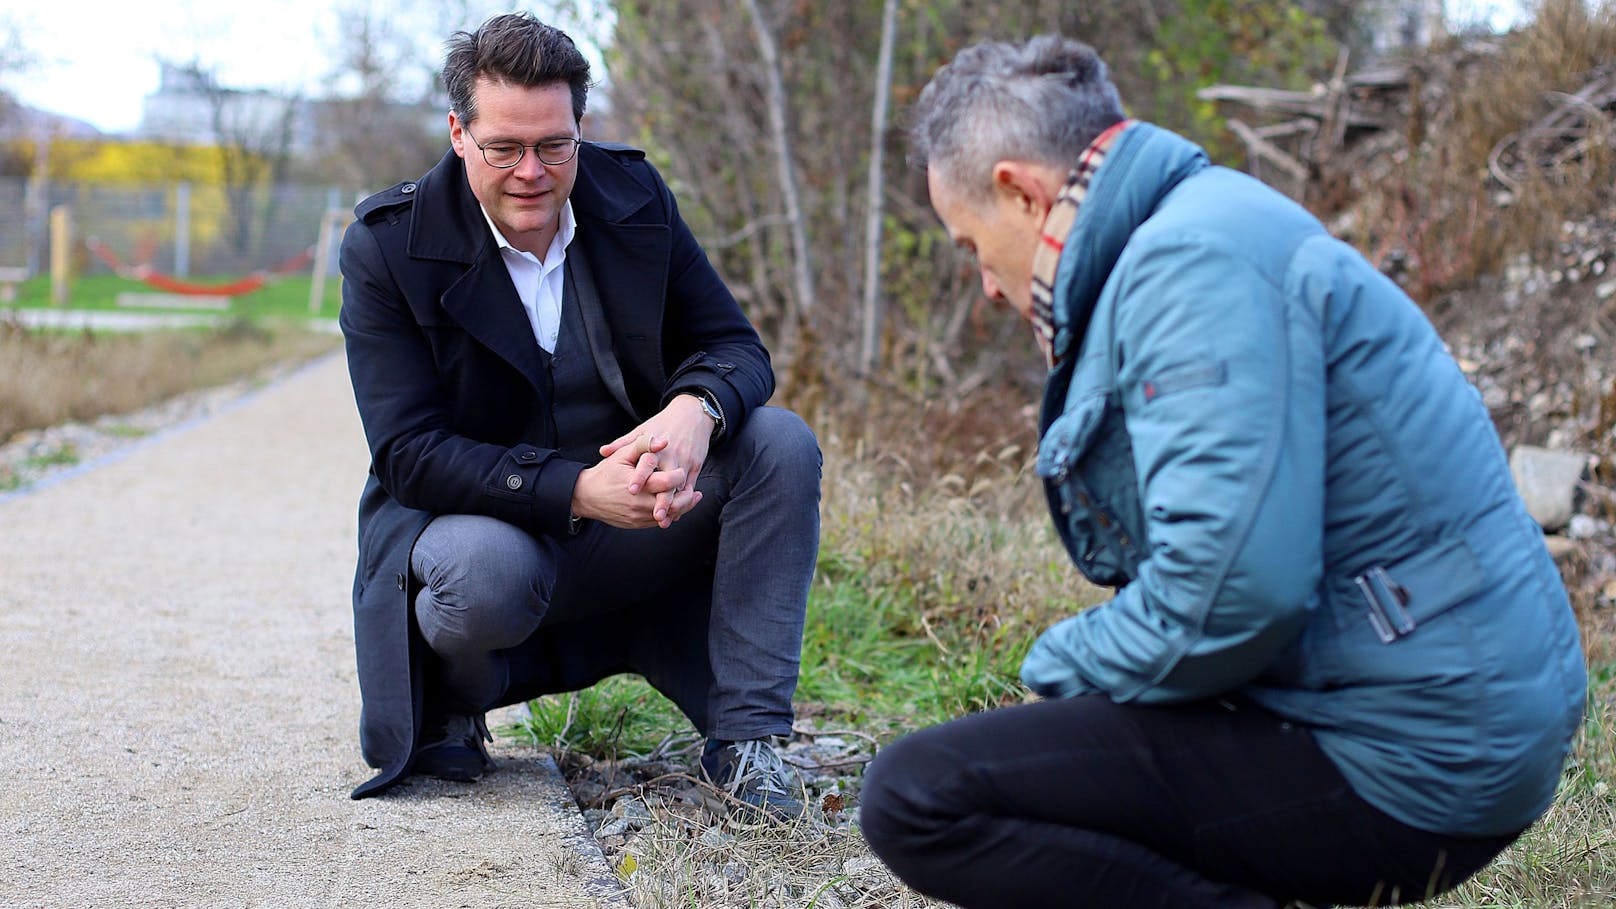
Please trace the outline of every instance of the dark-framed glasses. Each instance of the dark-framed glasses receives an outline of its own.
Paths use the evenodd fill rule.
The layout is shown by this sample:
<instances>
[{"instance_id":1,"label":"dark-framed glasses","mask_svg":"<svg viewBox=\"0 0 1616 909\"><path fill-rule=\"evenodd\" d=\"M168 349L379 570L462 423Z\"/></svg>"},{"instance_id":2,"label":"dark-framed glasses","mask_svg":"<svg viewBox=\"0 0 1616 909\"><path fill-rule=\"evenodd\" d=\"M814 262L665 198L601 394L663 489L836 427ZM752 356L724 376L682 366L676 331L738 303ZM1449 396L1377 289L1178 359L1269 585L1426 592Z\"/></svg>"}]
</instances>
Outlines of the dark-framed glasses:
<instances>
[{"instance_id":1,"label":"dark-framed glasses","mask_svg":"<svg viewBox=\"0 0 1616 909\"><path fill-rule=\"evenodd\" d=\"M534 149L539 161L545 165L556 166L568 163L575 157L582 140L577 138L552 138L530 145L507 141L497 141L485 145L477 141L467 128L461 126L481 152L487 164L496 168L509 169L519 164L528 148Z\"/></svg>"}]
</instances>

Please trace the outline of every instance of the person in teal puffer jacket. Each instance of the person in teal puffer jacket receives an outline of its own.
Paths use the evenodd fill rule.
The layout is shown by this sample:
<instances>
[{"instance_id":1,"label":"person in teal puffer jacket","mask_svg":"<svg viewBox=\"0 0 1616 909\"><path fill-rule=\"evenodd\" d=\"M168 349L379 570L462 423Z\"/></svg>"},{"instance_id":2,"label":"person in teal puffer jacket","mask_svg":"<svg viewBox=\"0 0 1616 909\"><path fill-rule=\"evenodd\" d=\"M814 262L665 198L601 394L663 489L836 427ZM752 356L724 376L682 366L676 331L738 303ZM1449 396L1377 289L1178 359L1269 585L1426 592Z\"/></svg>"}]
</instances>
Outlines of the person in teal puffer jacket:
<instances>
[{"instance_id":1,"label":"person in teal puffer jacket","mask_svg":"<svg viewBox=\"0 0 1616 909\"><path fill-rule=\"evenodd\" d=\"M1028 653L1021 678L1047 700L975 715L914 734L881 753L867 774L860 823L873 850L917 890L969 906L1272 907L1291 902L1389 905L1423 900L1458 885L1501 851L1549 806L1583 710L1587 678L1574 617L1540 533L1519 500L1487 411L1413 301L1299 206L1248 176L1210 165L1202 149L1154 125L1127 120L1101 60L1084 44L1048 35L1021 45L990 43L968 48L936 75L920 98L913 133L937 212L956 243L977 256L987 296L1007 300L1032 323L1050 364L1037 466L1061 540L1088 580L1117 588L1113 599L1048 628Z\"/></svg>"}]
</instances>

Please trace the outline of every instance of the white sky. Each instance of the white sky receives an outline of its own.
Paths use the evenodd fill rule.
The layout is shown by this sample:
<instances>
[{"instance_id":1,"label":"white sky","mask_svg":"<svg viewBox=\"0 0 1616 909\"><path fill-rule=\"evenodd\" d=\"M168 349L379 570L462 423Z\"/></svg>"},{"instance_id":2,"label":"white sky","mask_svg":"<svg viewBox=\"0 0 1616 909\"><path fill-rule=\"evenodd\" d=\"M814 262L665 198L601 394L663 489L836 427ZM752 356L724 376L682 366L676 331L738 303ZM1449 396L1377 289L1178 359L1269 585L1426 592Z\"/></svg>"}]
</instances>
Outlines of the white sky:
<instances>
[{"instance_id":1,"label":"white sky","mask_svg":"<svg viewBox=\"0 0 1616 909\"><path fill-rule=\"evenodd\" d=\"M257 0L248 4L215 0L0 0L0 20L18 22L22 43L36 64L24 73L5 77L1 84L30 106L85 120L106 132L126 132L139 124L143 98L159 86L159 57L181 64L198 63L228 88L298 90L317 98L330 75L337 22L333 0ZM369 2L389 17L417 19L434 63L441 59L443 41L455 29L474 26L488 15L515 8L527 10L568 30L577 40L585 37L550 10L556 3L485 0L350 0L349 7ZM578 42L600 75L605 75L599 56L584 39ZM464 21L445 21L445 8L458 8Z\"/></svg>"},{"instance_id":2,"label":"white sky","mask_svg":"<svg viewBox=\"0 0 1616 909\"><path fill-rule=\"evenodd\" d=\"M108 132L131 130L139 121L143 97L157 88L159 76L158 57L213 67L224 84L236 87L301 88L315 84L324 66L321 35L335 27L329 2L318 0L274 0L249 4L164 0L0 0L0 6L18 5L7 13L20 24L22 45L37 64L25 73L8 77L6 87L30 105L85 120Z\"/></svg>"},{"instance_id":3,"label":"white sky","mask_svg":"<svg viewBox=\"0 0 1616 909\"><path fill-rule=\"evenodd\" d=\"M181 63L198 62L228 87L298 90L317 97L328 74L336 24L333 0L256 0L250 4L213 0L0 0L0 18L20 23L22 41L38 65L1 83L31 106L82 119L107 132L131 131L139 122L143 97L158 86L160 56ZM469 21L445 25L442 14L422 16L425 28L434 32L428 46L441 55L441 42L449 32L511 7L530 8L542 18L550 18L546 2L501 4L461 0ZM1448 0L1450 15L1457 22L1491 21L1496 28L1519 17L1522 0ZM376 0L391 16L409 4ZM600 67L599 56L586 46L593 65Z\"/></svg>"}]
</instances>

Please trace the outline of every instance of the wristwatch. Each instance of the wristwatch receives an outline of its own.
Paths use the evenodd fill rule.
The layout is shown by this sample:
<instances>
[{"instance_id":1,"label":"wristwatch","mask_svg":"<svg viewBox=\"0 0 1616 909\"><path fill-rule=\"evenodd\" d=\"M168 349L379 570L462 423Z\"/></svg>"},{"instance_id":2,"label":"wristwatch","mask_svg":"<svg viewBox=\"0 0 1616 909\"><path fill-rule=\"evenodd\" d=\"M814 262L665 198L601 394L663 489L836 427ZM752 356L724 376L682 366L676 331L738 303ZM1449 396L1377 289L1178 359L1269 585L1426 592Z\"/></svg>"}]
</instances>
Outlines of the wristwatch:
<instances>
[{"instance_id":1,"label":"wristwatch","mask_svg":"<svg viewBox=\"0 0 1616 909\"><path fill-rule=\"evenodd\" d=\"M713 420L715 424L713 435L715 438L723 434L725 423L724 416L713 395L705 390L692 389L689 393L694 394L700 402L703 412Z\"/></svg>"}]
</instances>

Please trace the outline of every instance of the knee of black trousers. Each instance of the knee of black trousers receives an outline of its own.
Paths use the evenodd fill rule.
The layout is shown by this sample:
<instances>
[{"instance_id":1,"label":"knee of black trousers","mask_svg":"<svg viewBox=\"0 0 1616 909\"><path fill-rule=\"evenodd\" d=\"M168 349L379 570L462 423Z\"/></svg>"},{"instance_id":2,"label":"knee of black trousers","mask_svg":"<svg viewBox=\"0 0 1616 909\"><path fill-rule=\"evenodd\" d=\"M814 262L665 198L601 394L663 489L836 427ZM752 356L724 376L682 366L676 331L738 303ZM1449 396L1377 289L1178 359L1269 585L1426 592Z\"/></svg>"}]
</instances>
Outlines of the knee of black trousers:
<instances>
[{"instance_id":1,"label":"knee of black trousers","mask_svg":"<svg viewBox=\"0 0 1616 909\"><path fill-rule=\"evenodd\" d=\"M772 472L789 477L800 477L806 482L811 481L813 490L817 496L822 470L823 456L815 434L795 412L779 407L761 407L752 412L738 438L731 443L753 448L764 460Z\"/></svg>"},{"instance_id":2,"label":"knee of black trousers","mask_svg":"<svg viewBox=\"0 0 1616 909\"><path fill-rule=\"evenodd\" d=\"M956 800L945 791L946 781L957 777L957 768L945 768L940 773L935 765L939 757L923 738L911 735L886 747L866 769L859 806L860 826L866 840L881 858L896 869L902 864L903 854L928 848L924 844L957 822L958 816L949 808Z\"/></svg>"},{"instance_id":3,"label":"knee of black trousers","mask_svg":"<svg viewBox=\"0 0 1616 909\"><path fill-rule=\"evenodd\" d=\"M535 578L521 578L514 576L502 579L485 577L469 589L444 588L423 590L415 602L417 622L423 636L434 652L449 657L486 653L518 646L537 629L547 611L550 594Z\"/></svg>"}]
</instances>

